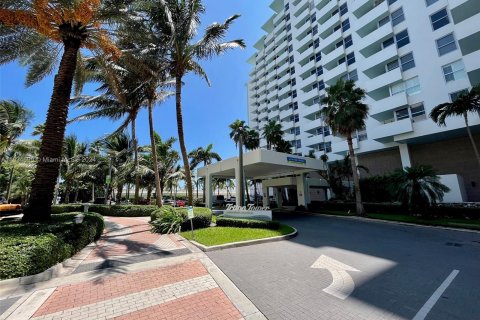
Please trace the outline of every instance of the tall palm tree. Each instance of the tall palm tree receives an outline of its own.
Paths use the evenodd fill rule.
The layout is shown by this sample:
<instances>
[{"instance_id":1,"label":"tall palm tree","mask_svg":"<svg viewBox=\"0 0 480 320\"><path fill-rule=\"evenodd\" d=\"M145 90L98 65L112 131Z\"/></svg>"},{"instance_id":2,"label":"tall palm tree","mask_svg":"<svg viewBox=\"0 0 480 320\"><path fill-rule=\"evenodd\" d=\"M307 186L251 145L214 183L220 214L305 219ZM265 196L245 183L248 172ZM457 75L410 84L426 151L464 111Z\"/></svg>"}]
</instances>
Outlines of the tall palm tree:
<instances>
[{"instance_id":1,"label":"tall palm tree","mask_svg":"<svg viewBox=\"0 0 480 320\"><path fill-rule=\"evenodd\" d=\"M441 104L432 109L430 116L434 122L435 122L440 126L446 126L446 118L453 116L463 116L467 132L473 148L476 158L480 167L480 154L470 129L468 117L469 113L480 113L480 84L476 84L469 92L461 93L453 102Z\"/></svg>"},{"instance_id":2,"label":"tall palm tree","mask_svg":"<svg viewBox=\"0 0 480 320\"><path fill-rule=\"evenodd\" d=\"M31 194L30 203L23 217L23 221L44 221L50 218L51 205L60 164L58 160L61 156L70 96L81 48L91 49L95 52L103 51L105 55L118 56L119 52L109 39L108 34L113 25L105 27L105 23L113 23L115 19L125 12L124 1L116 2L114 6L110 1L87 0L77 1L44 0L40 1L16 0L4 0L0 9L0 64L19 59L23 64L30 66L26 81L27 85L31 85L39 81L54 70L61 55L57 74L54 80L53 91L48 110L44 133Z\"/></svg>"},{"instance_id":3,"label":"tall palm tree","mask_svg":"<svg viewBox=\"0 0 480 320\"><path fill-rule=\"evenodd\" d=\"M205 166L209 165L214 161L212 160L220 161L222 160L219 154L213 151L213 144L209 144L206 148L200 147L192 151L188 155L190 159L190 165L191 169L195 169L201 162ZM203 200L205 203L205 191L207 185L203 184Z\"/></svg>"},{"instance_id":4,"label":"tall palm tree","mask_svg":"<svg viewBox=\"0 0 480 320\"><path fill-rule=\"evenodd\" d=\"M356 205L356 213L361 216L365 215L365 210L362 203L360 186L356 160L353 147L353 135L357 130L361 130L365 128L365 121L368 116L369 107L361 101L365 98L365 91L355 86L355 82L350 80L345 82L341 78L337 83L327 89L327 95L322 101L327 105L321 112L325 117L325 121L331 128L334 134L339 134L346 137L348 145L354 182Z\"/></svg>"},{"instance_id":5,"label":"tall palm tree","mask_svg":"<svg viewBox=\"0 0 480 320\"><path fill-rule=\"evenodd\" d=\"M267 149L270 150L282 139L283 133L281 124L276 122L275 120L271 120L264 126L262 136L266 139L267 143Z\"/></svg>"},{"instance_id":6,"label":"tall palm tree","mask_svg":"<svg viewBox=\"0 0 480 320\"><path fill-rule=\"evenodd\" d=\"M281 138L276 142L275 151L285 153L291 154L292 152L292 146L290 142L283 140L283 138Z\"/></svg>"},{"instance_id":7,"label":"tall palm tree","mask_svg":"<svg viewBox=\"0 0 480 320\"><path fill-rule=\"evenodd\" d=\"M260 140L259 133L253 129L247 129L244 143L246 151L247 150L253 150L258 149L260 144Z\"/></svg>"},{"instance_id":8,"label":"tall palm tree","mask_svg":"<svg viewBox=\"0 0 480 320\"><path fill-rule=\"evenodd\" d=\"M75 161L77 158L85 155L87 150L87 144L79 142L75 135L70 135L65 137L64 144L64 149L62 163L62 167L61 172L63 173L63 177L65 186L65 203L69 204L70 197L70 193L75 185L78 187L78 176L81 172L79 165L82 162Z\"/></svg>"},{"instance_id":9,"label":"tall palm tree","mask_svg":"<svg viewBox=\"0 0 480 320\"><path fill-rule=\"evenodd\" d=\"M159 172L160 184L160 191L162 195L170 175L178 171L177 164L180 160L180 156L178 152L173 149L173 145L177 140L172 137L166 140L162 140L160 136L155 132L155 140L158 158L157 160Z\"/></svg>"},{"instance_id":10,"label":"tall palm tree","mask_svg":"<svg viewBox=\"0 0 480 320\"><path fill-rule=\"evenodd\" d=\"M238 176L240 182L238 186L239 190L240 197L239 201L242 206L244 203L244 189L245 185L243 169L243 151L244 143L247 139L247 135L250 130L248 126L246 125L245 121L236 119L233 123L229 125L230 130L230 137L235 143L239 150L239 178Z\"/></svg>"},{"instance_id":11,"label":"tall palm tree","mask_svg":"<svg viewBox=\"0 0 480 320\"><path fill-rule=\"evenodd\" d=\"M33 117L33 113L19 102L11 100L1 100L0 103L0 167L5 154L25 130Z\"/></svg>"},{"instance_id":12,"label":"tall palm tree","mask_svg":"<svg viewBox=\"0 0 480 320\"><path fill-rule=\"evenodd\" d=\"M238 40L222 42L231 24L240 16L236 15L229 18L223 23L215 23L207 27L204 35L197 40L198 27L200 23L200 17L206 10L201 0L165 0L157 2L158 6L152 5L147 9L151 20L154 25L152 29L159 32L157 44L162 56L166 55L167 65L167 70L175 79L176 111L178 135L183 162L188 196L188 204L193 205L193 189L187 151L185 143L182 108L182 95L183 79L186 74L193 73L202 77L211 85L207 75L199 63L199 60L210 59L232 49L245 47L244 40ZM164 50L166 40L169 45L166 49L166 54Z\"/></svg>"},{"instance_id":13,"label":"tall palm tree","mask_svg":"<svg viewBox=\"0 0 480 320\"><path fill-rule=\"evenodd\" d=\"M420 213L425 214L430 206L434 205L439 201L443 200L444 193L448 192L450 189L441 183L439 177L431 166L421 165L417 167L406 167L403 169L398 169L394 174L394 188L397 192L397 196L400 201L409 208L410 213Z\"/></svg>"}]
</instances>

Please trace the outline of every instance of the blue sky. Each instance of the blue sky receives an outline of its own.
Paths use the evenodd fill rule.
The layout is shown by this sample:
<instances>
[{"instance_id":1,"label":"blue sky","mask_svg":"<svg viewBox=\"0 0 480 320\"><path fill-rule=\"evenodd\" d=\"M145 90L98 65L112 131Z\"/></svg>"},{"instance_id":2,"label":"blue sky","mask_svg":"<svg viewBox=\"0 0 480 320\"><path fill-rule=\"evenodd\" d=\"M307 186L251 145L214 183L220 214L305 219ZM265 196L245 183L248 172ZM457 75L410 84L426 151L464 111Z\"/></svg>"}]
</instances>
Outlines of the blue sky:
<instances>
[{"instance_id":1,"label":"blue sky","mask_svg":"<svg viewBox=\"0 0 480 320\"><path fill-rule=\"evenodd\" d=\"M255 51L253 46L263 33L261 26L273 12L269 8L270 1L256 0L204 0L208 12L202 17L201 33L204 27L213 22L222 22L228 17L237 13L242 15L232 27L228 35L227 40L242 38L247 42L246 50L235 50L213 60L201 62L213 85L209 88L204 81L194 76L186 76L183 97L184 128L187 150L213 143L215 151L225 158L236 155L234 143L229 139L228 125L236 119L247 120L247 98L246 85L251 67L246 61ZM26 88L24 84L26 70L14 62L0 67L0 99L13 99L21 102L35 112L35 119L23 138L30 138L33 126L44 122L53 85L53 74L34 86ZM71 124L67 128L67 134L76 134L80 140L91 142L97 138L114 130L117 124L107 120L94 120ZM177 133L174 98L170 98L166 103L157 106L154 112L155 129L164 138L177 137ZM140 144L149 144L147 111L143 110L139 116L137 122L137 134ZM84 90L84 94L91 94L95 86L89 86ZM77 110L70 110L69 117L79 114Z\"/></svg>"}]
</instances>

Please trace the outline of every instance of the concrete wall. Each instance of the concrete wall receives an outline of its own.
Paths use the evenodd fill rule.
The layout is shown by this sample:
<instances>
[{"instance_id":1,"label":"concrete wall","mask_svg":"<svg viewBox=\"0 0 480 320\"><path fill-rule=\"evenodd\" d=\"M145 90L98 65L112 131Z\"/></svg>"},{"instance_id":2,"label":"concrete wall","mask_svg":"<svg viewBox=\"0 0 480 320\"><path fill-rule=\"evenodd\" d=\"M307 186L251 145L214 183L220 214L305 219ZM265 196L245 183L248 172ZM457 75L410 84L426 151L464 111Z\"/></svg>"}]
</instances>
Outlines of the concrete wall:
<instances>
[{"instance_id":1,"label":"concrete wall","mask_svg":"<svg viewBox=\"0 0 480 320\"><path fill-rule=\"evenodd\" d=\"M459 138L427 144L410 146L410 152L413 165L426 164L432 165L437 171L439 175L452 174L457 174L461 176L464 182L467 195L467 201L480 202L480 169L477 162L470 142L467 137ZM475 139L479 148L480 135L476 135Z\"/></svg>"},{"instance_id":2,"label":"concrete wall","mask_svg":"<svg viewBox=\"0 0 480 320\"><path fill-rule=\"evenodd\" d=\"M390 173L396 169L402 168L399 149L395 147L395 149L381 151L373 153L367 154L358 155L358 164L364 166L369 169L369 173L364 173L366 171L360 170L361 177L367 177L373 175L381 175Z\"/></svg>"}]
</instances>

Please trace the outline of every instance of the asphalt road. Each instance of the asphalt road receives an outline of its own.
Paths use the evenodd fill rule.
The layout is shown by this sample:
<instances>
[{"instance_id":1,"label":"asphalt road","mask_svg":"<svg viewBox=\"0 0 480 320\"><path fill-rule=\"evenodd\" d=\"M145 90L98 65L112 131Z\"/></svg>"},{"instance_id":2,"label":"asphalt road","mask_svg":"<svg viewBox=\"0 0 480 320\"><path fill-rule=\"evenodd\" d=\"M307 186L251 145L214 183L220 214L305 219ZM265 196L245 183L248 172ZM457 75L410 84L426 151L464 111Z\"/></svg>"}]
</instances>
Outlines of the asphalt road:
<instances>
[{"instance_id":1,"label":"asphalt road","mask_svg":"<svg viewBox=\"0 0 480 320\"><path fill-rule=\"evenodd\" d=\"M368 320L383 319L447 319L480 320L480 233L464 232L354 220L334 217L297 215L280 217L281 221L297 228L299 235L291 240L230 249L208 253L210 257L259 309L270 319L364 319ZM322 256L318 269L311 266ZM345 294L346 298L336 295L336 291ZM331 271L323 268L336 269ZM347 266L347 271L341 271Z\"/></svg>"}]
</instances>

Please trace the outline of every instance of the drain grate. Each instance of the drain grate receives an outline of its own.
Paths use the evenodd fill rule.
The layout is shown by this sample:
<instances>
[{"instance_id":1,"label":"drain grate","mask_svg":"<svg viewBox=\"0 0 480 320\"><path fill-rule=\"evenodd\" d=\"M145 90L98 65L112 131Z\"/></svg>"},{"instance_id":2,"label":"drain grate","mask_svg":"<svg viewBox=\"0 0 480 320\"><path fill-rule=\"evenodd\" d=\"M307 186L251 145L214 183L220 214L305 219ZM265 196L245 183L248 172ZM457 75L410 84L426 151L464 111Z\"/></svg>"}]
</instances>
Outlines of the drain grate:
<instances>
[{"instance_id":1,"label":"drain grate","mask_svg":"<svg viewBox=\"0 0 480 320\"><path fill-rule=\"evenodd\" d=\"M446 242L445 244L448 246L460 247L464 246L462 244L453 242Z\"/></svg>"}]
</instances>

